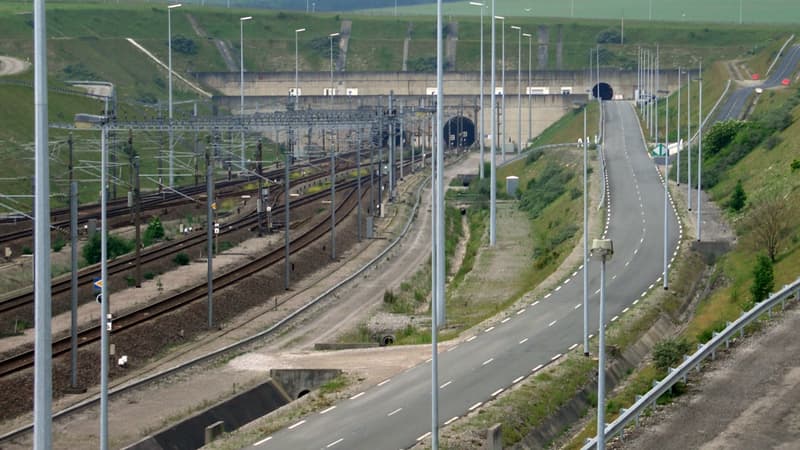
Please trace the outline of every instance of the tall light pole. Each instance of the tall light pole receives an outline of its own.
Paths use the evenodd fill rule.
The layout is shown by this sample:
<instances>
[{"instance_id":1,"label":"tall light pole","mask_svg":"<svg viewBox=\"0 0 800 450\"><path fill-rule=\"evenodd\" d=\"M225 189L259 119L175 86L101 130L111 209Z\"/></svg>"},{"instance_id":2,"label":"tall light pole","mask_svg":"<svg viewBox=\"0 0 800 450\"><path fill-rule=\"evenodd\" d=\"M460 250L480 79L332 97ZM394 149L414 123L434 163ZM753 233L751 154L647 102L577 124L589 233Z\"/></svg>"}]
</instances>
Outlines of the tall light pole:
<instances>
[{"instance_id":1,"label":"tall light pole","mask_svg":"<svg viewBox=\"0 0 800 450\"><path fill-rule=\"evenodd\" d=\"M740 25L743 24L743 0L739 0L739 23Z\"/></svg>"},{"instance_id":2,"label":"tall light pole","mask_svg":"<svg viewBox=\"0 0 800 450\"><path fill-rule=\"evenodd\" d=\"M294 94L295 98L295 103L297 103L297 98L299 95L299 64L298 41L298 37L299 33L306 31L306 28L295 29L295 90Z\"/></svg>"},{"instance_id":3,"label":"tall light pole","mask_svg":"<svg viewBox=\"0 0 800 450\"><path fill-rule=\"evenodd\" d=\"M480 156L479 175L480 179L484 179L484 148L485 126L484 93L484 45L483 38L484 34L483 27L483 22L485 5L484 3L471 1L469 4L481 8L480 21L480 101L480 136L479 140Z\"/></svg>"},{"instance_id":4,"label":"tall light pole","mask_svg":"<svg viewBox=\"0 0 800 450\"><path fill-rule=\"evenodd\" d=\"M435 239L435 266L432 271L434 282L432 288L435 298L431 305L432 314L431 331L432 342L431 387L432 392L431 415L432 450L438 450L439 425L438 420L438 328L442 324L444 312L442 307L444 303L444 205L443 187L444 155L443 116L443 57L442 14L442 0L437 0L437 74L436 137L435 160L436 171L434 208L435 214L433 218L435 225L434 229Z\"/></svg>"},{"instance_id":5,"label":"tall light pole","mask_svg":"<svg viewBox=\"0 0 800 450\"><path fill-rule=\"evenodd\" d=\"M247 16L239 18L240 22L240 118L243 122L244 118L244 58L243 31L243 26L244 22L252 19L252 16ZM240 156L240 170L245 170L245 143L244 130L242 129L240 137L241 141Z\"/></svg>"},{"instance_id":6,"label":"tall light pole","mask_svg":"<svg viewBox=\"0 0 800 450\"><path fill-rule=\"evenodd\" d=\"M335 88L334 85L334 74L333 51L333 42L334 38L340 36L340 32L335 32L337 33L332 33L328 35L330 42L330 71L331 91L328 93L333 97Z\"/></svg>"},{"instance_id":7,"label":"tall light pole","mask_svg":"<svg viewBox=\"0 0 800 450\"><path fill-rule=\"evenodd\" d=\"M652 14L653 4L653 0L649 0L649 16L648 14L649 19L647 20L652 21Z\"/></svg>"},{"instance_id":8,"label":"tall light pole","mask_svg":"<svg viewBox=\"0 0 800 450\"><path fill-rule=\"evenodd\" d=\"M677 140L676 138L677 147L676 182L677 186L680 186L680 153L682 148L681 133L681 102L682 80L682 70L679 66L678 71L678 90L677 97L678 101L677 124Z\"/></svg>"},{"instance_id":9,"label":"tall light pole","mask_svg":"<svg viewBox=\"0 0 800 450\"><path fill-rule=\"evenodd\" d=\"M589 355L588 327L589 317L588 293L589 289L588 279L589 275L588 225L588 148L587 129L587 108L585 105L583 117L583 133L582 137L583 145L583 241L583 347L585 356Z\"/></svg>"},{"instance_id":10,"label":"tall light pole","mask_svg":"<svg viewBox=\"0 0 800 450\"><path fill-rule=\"evenodd\" d=\"M490 161L490 247L496 247L496 228L496 157L495 159L497 140L497 121L496 88L496 50L495 39L496 31L495 0L492 0L491 54L491 116L490 120L491 134Z\"/></svg>"},{"instance_id":11,"label":"tall light pole","mask_svg":"<svg viewBox=\"0 0 800 450\"><path fill-rule=\"evenodd\" d=\"M107 118L103 117L101 133L101 184L101 262L101 318L100 322L101 330L101 362L100 385L100 450L108 450L108 394L109 356L109 323L108 318L109 310L107 260L107 235L108 231L107 218L107 198L108 194L107 183L107 167L108 163L107 146L107 127L105 122Z\"/></svg>"},{"instance_id":12,"label":"tall light pole","mask_svg":"<svg viewBox=\"0 0 800 450\"><path fill-rule=\"evenodd\" d=\"M668 190L668 184L669 178L668 174L669 170L669 93L666 94L665 117L665 144L666 150L664 162L664 234L663 269L663 286L664 290L668 290L668 202L669 195Z\"/></svg>"},{"instance_id":13,"label":"tall light pole","mask_svg":"<svg viewBox=\"0 0 800 450\"><path fill-rule=\"evenodd\" d=\"M37 450L49 450L52 445L52 387L51 280L51 266L49 256L41 256L50 254L50 186L48 142L48 109L45 6L45 0L34 0L34 53L35 159L34 237L35 309L34 392L34 435L33 448Z\"/></svg>"},{"instance_id":14,"label":"tall light pole","mask_svg":"<svg viewBox=\"0 0 800 450\"><path fill-rule=\"evenodd\" d=\"M519 153L522 147L521 140L522 133L521 126L522 128L521 105L521 42L522 32L521 27L517 26L511 26L511 28L518 31L518 98L518 142L517 153Z\"/></svg>"},{"instance_id":15,"label":"tall light pole","mask_svg":"<svg viewBox=\"0 0 800 450\"><path fill-rule=\"evenodd\" d=\"M501 56L501 68L502 72L501 76L502 80L501 82L502 88L502 109L501 113L502 117L502 137L503 141L501 147L504 162L506 159L505 143L506 139L506 109L505 72L505 26L505 17L501 16L497 17L502 21L501 30L502 51Z\"/></svg>"},{"instance_id":16,"label":"tall light pole","mask_svg":"<svg viewBox=\"0 0 800 450\"><path fill-rule=\"evenodd\" d=\"M609 239L594 239L592 246L592 257L601 261L600 288L599 324L598 337L599 335L598 367L597 417L597 450L605 450L605 349L605 327L604 323L605 307L605 271L606 261L610 260L613 255L613 242Z\"/></svg>"},{"instance_id":17,"label":"tall light pole","mask_svg":"<svg viewBox=\"0 0 800 450\"><path fill-rule=\"evenodd\" d=\"M529 42L528 74L527 90L528 102L528 111L529 125L528 123L529 132L528 141L532 141L533 137L533 125L532 94L530 89L531 85L532 61L532 34L528 33L523 33L523 36L528 38Z\"/></svg>"},{"instance_id":18,"label":"tall light pole","mask_svg":"<svg viewBox=\"0 0 800 450\"><path fill-rule=\"evenodd\" d=\"M167 5L168 11L168 100L169 136L169 186L174 188L174 148L172 122L173 116L173 100L172 77L173 72L172 67L172 56L171 33L171 11L182 6L179 2L178 4Z\"/></svg>"},{"instance_id":19,"label":"tall light pole","mask_svg":"<svg viewBox=\"0 0 800 450\"><path fill-rule=\"evenodd\" d=\"M692 199L691 162L691 102L691 70L687 70L687 75L687 201L688 211L692 211Z\"/></svg>"},{"instance_id":20,"label":"tall light pole","mask_svg":"<svg viewBox=\"0 0 800 450\"><path fill-rule=\"evenodd\" d=\"M703 113L702 109L703 89L702 83L703 79L702 70L702 60L699 66L699 79L698 122L698 151L697 162L698 166L697 171L697 196L696 200L697 212L697 242L701 241L701 232L702 228L701 217L701 197L702 161L702 149L703 127Z\"/></svg>"}]
</instances>

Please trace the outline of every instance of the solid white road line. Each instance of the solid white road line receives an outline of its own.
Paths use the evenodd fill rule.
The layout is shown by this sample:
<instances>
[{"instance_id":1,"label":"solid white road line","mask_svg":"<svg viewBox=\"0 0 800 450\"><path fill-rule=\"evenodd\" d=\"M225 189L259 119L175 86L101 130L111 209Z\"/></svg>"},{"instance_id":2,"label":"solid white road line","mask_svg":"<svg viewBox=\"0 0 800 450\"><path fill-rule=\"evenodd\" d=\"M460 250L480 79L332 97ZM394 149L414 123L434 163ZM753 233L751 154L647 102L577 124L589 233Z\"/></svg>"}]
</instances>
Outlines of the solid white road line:
<instances>
[{"instance_id":1,"label":"solid white road line","mask_svg":"<svg viewBox=\"0 0 800 450\"><path fill-rule=\"evenodd\" d=\"M255 443L254 446L258 446L264 443L270 441L273 437L271 436L269 436Z\"/></svg>"},{"instance_id":2,"label":"solid white road line","mask_svg":"<svg viewBox=\"0 0 800 450\"><path fill-rule=\"evenodd\" d=\"M289 430L291 430L297 427L298 427L303 424L306 423L306 420L302 420L288 427Z\"/></svg>"},{"instance_id":3,"label":"solid white road line","mask_svg":"<svg viewBox=\"0 0 800 450\"><path fill-rule=\"evenodd\" d=\"M397 409L387 414L387 417L389 417L403 410L401 409L403 408L397 408Z\"/></svg>"},{"instance_id":4,"label":"solid white road line","mask_svg":"<svg viewBox=\"0 0 800 450\"><path fill-rule=\"evenodd\" d=\"M320 414L326 414L326 413L331 411L337 408L338 407L334 405L320 412Z\"/></svg>"},{"instance_id":5,"label":"solid white road line","mask_svg":"<svg viewBox=\"0 0 800 450\"><path fill-rule=\"evenodd\" d=\"M326 448L330 448L342 442L343 440L343 438L339 438L339 439L330 443L326 446Z\"/></svg>"}]
</instances>

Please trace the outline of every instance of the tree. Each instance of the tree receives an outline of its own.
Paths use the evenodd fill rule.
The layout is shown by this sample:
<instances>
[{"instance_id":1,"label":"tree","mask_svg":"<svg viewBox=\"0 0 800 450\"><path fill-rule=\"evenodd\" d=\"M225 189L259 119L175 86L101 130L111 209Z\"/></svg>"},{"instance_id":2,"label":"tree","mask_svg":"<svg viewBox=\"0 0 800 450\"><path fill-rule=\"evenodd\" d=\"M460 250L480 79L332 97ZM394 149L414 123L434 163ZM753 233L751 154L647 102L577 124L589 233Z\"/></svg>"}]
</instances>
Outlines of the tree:
<instances>
[{"instance_id":1,"label":"tree","mask_svg":"<svg viewBox=\"0 0 800 450\"><path fill-rule=\"evenodd\" d=\"M746 220L746 226L756 249L765 251L771 262L775 262L781 247L792 231L792 222L794 206L791 201L787 201L787 196L782 194L779 189L769 188L751 202L751 208Z\"/></svg>"},{"instance_id":2,"label":"tree","mask_svg":"<svg viewBox=\"0 0 800 450\"><path fill-rule=\"evenodd\" d=\"M736 185L729 201L728 206L732 211L739 212L745 205L747 197L742 185L741 181L737 181Z\"/></svg>"},{"instance_id":3,"label":"tree","mask_svg":"<svg viewBox=\"0 0 800 450\"><path fill-rule=\"evenodd\" d=\"M145 246L150 246L153 242L164 238L165 232L163 226L158 217L153 217L150 221L146 230L145 231L143 240Z\"/></svg>"},{"instance_id":4,"label":"tree","mask_svg":"<svg viewBox=\"0 0 800 450\"><path fill-rule=\"evenodd\" d=\"M108 235L107 240L107 253L108 259L112 259L129 252L134 248L133 242L113 235ZM92 236L82 250L83 257L88 264L94 264L99 262L101 258L101 240L99 232L92 235Z\"/></svg>"},{"instance_id":5,"label":"tree","mask_svg":"<svg viewBox=\"0 0 800 450\"><path fill-rule=\"evenodd\" d=\"M753 271L754 281L750 288L752 299L755 303L761 302L767 298L774 287L774 277L772 260L761 253L757 258L756 264Z\"/></svg>"}]
</instances>

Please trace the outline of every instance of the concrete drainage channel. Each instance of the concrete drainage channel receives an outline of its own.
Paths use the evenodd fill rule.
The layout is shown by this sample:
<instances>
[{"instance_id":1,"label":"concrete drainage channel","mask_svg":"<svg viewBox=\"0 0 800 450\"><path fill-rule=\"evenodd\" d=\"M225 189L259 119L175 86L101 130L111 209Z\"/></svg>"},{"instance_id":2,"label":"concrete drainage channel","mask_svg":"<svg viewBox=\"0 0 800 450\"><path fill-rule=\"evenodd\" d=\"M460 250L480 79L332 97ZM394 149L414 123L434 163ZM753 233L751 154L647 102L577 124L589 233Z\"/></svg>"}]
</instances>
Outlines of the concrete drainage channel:
<instances>
[{"instance_id":1,"label":"concrete drainage channel","mask_svg":"<svg viewBox=\"0 0 800 450\"><path fill-rule=\"evenodd\" d=\"M269 413L318 388L325 383L341 375L341 369L284 369L270 371L270 377L267 381L195 414L179 423L167 427L125 448L125 450L158 450L162 449L181 450L193 450L204 446L227 432L235 430L248 423Z\"/></svg>"}]
</instances>

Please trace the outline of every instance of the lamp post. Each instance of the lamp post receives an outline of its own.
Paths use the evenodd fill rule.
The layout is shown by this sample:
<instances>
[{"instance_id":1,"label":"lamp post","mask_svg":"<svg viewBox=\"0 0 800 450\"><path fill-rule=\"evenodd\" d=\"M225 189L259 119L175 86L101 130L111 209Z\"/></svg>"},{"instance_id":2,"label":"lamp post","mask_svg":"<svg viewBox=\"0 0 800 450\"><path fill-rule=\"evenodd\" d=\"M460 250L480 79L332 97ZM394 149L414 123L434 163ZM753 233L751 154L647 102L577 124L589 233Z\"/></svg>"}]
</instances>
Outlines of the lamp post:
<instances>
[{"instance_id":1,"label":"lamp post","mask_svg":"<svg viewBox=\"0 0 800 450\"><path fill-rule=\"evenodd\" d=\"M677 137L676 142L677 146L676 155L677 153L676 176L676 182L677 186L680 186L680 152L682 148L681 133L681 92L682 88L681 84L682 76L682 70L679 66L678 71L678 85L677 98L678 102L677 117Z\"/></svg>"},{"instance_id":2,"label":"lamp post","mask_svg":"<svg viewBox=\"0 0 800 450\"><path fill-rule=\"evenodd\" d=\"M664 171L664 237L663 260L663 286L664 290L668 290L668 209L669 197L668 189L669 155L669 96L668 92L665 96L666 97L665 114L665 148Z\"/></svg>"},{"instance_id":3,"label":"lamp post","mask_svg":"<svg viewBox=\"0 0 800 450\"><path fill-rule=\"evenodd\" d=\"M605 269L606 261L611 259L613 255L613 242L609 239L594 239L592 245L592 249L591 253L593 258L601 262L600 288L599 324L598 337L599 335L598 367L597 417L597 450L605 450L605 328L604 322L605 308Z\"/></svg>"},{"instance_id":4,"label":"lamp post","mask_svg":"<svg viewBox=\"0 0 800 450\"><path fill-rule=\"evenodd\" d=\"M171 11L182 6L179 2L178 4L167 5L168 11L168 107L169 129L169 186L174 188L174 148L172 124L173 114L173 105L172 72L172 57L171 34Z\"/></svg>"},{"instance_id":5,"label":"lamp post","mask_svg":"<svg viewBox=\"0 0 800 450\"><path fill-rule=\"evenodd\" d=\"M521 34L529 39L529 44L528 79L527 87L528 105L529 127L529 133L528 142L532 141L533 135L533 125L532 94L530 89L531 85L532 61L532 34L528 33Z\"/></svg>"},{"instance_id":6,"label":"lamp post","mask_svg":"<svg viewBox=\"0 0 800 450\"><path fill-rule=\"evenodd\" d=\"M497 19L502 20L501 31L501 71L502 103L501 107L502 123L502 136L503 142L501 142L501 149L504 162L506 159L505 145L506 135L506 118L505 73L505 34L504 30L505 18L504 16L497 16Z\"/></svg>"},{"instance_id":7,"label":"lamp post","mask_svg":"<svg viewBox=\"0 0 800 450\"><path fill-rule=\"evenodd\" d=\"M521 27L517 26L511 26L511 28L518 31L518 144L517 153L519 153L521 149L521 140L522 132L521 128L522 124L521 111L521 42L522 32Z\"/></svg>"},{"instance_id":8,"label":"lamp post","mask_svg":"<svg viewBox=\"0 0 800 450\"><path fill-rule=\"evenodd\" d=\"M295 89L294 91L295 103L297 103L297 98L299 95L299 64L298 41L298 37L299 33L306 31L306 28L295 29Z\"/></svg>"},{"instance_id":9,"label":"lamp post","mask_svg":"<svg viewBox=\"0 0 800 450\"><path fill-rule=\"evenodd\" d=\"M484 147L485 125L484 96L484 48L483 37L484 33L483 28L483 22L485 5L484 3L471 1L469 4L481 8L480 21L480 92L480 135L479 142L480 154L479 175L480 179L484 179Z\"/></svg>"},{"instance_id":10,"label":"lamp post","mask_svg":"<svg viewBox=\"0 0 800 450\"><path fill-rule=\"evenodd\" d=\"M491 116L490 120L491 134L490 161L490 247L496 247L496 160L495 156L497 140L497 132L496 111L497 107L496 102L496 52L495 37L496 31L495 0L492 0L491 55Z\"/></svg>"},{"instance_id":11,"label":"lamp post","mask_svg":"<svg viewBox=\"0 0 800 450\"><path fill-rule=\"evenodd\" d=\"M692 211L692 201L691 160L691 100L691 70L687 70L687 75L687 203L688 211Z\"/></svg>"},{"instance_id":12,"label":"lamp post","mask_svg":"<svg viewBox=\"0 0 800 450\"><path fill-rule=\"evenodd\" d=\"M328 35L330 42L330 68L331 86L331 90L329 93L329 95L333 96L335 91L334 84L334 77L333 79L334 74L333 51L333 42L334 38L340 36L340 32L335 32L337 33L332 33Z\"/></svg>"},{"instance_id":13,"label":"lamp post","mask_svg":"<svg viewBox=\"0 0 800 450\"><path fill-rule=\"evenodd\" d=\"M244 56L243 33L243 26L244 22L252 19L252 16L247 16L239 18L240 22L240 119L244 121L244 79L243 75L244 69ZM242 129L240 137L241 141L240 156L240 170L245 170L245 144L244 131Z\"/></svg>"},{"instance_id":14,"label":"lamp post","mask_svg":"<svg viewBox=\"0 0 800 450\"><path fill-rule=\"evenodd\" d=\"M698 76L699 86L698 115L698 151L697 162L698 166L697 171L697 196L696 200L697 214L697 241L701 242L701 232L702 228L701 217L701 196L702 164L702 153L703 113L702 109L703 89L702 83L703 79L702 72L702 60L699 67L699 78Z\"/></svg>"},{"instance_id":15,"label":"lamp post","mask_svg":"<svg viewBox=\"0 0 800 450\"><path fill-rule=\"evenodd\" d=\"M583 348L585 356L589 356L589 346L588 333L589 313L588 296L589 286L588 282L589 272L588 218L588 158L587 107L583 107L583 133L582 137L583 145Z\"/></svg>"}]
</instances>

